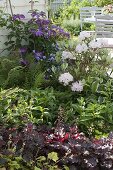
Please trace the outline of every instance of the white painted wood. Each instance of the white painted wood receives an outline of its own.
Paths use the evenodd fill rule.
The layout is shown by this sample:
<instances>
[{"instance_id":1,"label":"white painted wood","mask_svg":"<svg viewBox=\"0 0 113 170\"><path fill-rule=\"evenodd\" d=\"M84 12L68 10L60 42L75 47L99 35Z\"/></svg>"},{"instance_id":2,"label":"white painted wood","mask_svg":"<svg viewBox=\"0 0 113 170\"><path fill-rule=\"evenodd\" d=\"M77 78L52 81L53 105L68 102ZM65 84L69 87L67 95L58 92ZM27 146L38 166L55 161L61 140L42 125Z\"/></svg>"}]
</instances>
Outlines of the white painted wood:
<instances>
[{"instance_id":1,"label":"white painted wood","mask_svg":"<svg viewBox=\"0 0 113 170\"><path fill-rule=\"evenodd\" d=\"M101 14L102 12L102 7L97 7L93 6L95 7L84 7L80 8L80 15L81 27L81 31L83 27L83 23L90 22L88 23L93 23L89 21L91 20L87 21L86 22L86 18L92 18L96 16Z\"/></svg>"},{"instance_id":2,"label":"white painted wood","mask_svg":"<svg viewBox=\"0 0 113 170\"><path fill-rule=\"evenodd\" d=\"M62 7L66 4L70 4L71 0L66 0L68 1L62 0L55 0L51 2L51 9L52 13L54 13L60 8L64 8Z\"/></svg>"},{"instance_id":3,"label":"white painted wood","mask_svg":"<svg viewBox=\"0 0 113 170\"><path fill-rule=\"evenodd\" d=\"M96 37L99 38L113 38L113 16L107 15L102 15L94 17L96 18L95 26L96 24Z\"/></svg>"}]
</instances>

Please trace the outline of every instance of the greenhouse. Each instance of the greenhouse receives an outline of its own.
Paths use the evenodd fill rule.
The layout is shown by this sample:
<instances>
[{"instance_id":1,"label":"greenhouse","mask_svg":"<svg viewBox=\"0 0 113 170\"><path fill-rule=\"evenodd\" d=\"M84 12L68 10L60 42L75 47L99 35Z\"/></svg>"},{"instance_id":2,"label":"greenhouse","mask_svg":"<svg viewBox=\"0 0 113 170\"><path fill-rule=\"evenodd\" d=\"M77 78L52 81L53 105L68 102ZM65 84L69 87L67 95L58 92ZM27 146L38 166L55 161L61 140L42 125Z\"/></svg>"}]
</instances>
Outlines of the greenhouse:
<instances>
[{"instance_id":1,"label":"greenhouse","mask_svg":"<svg viewBox=\"0 0 113 170\"><path fill-rule=\"evenodd\" d=\"M110 0L56 0L25 0L21 1L15 0L0 0L0 170L113 170L113 2Z\"/></svg>"}]
</instances>

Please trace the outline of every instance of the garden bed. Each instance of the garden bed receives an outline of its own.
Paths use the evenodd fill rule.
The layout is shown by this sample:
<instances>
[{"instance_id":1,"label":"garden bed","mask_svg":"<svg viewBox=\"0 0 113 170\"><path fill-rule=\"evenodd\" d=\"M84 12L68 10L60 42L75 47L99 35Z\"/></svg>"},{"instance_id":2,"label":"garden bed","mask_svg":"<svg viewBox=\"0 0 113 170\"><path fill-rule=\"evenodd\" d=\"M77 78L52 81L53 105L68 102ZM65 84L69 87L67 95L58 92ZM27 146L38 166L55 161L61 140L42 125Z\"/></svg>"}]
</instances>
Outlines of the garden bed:
<instances>
[{"instance_id":1,"label":"garden bed","mask_svg":"<svg viewBox=\"0 0 113 170\"><path fill-rule=\"evenodd\" d=\"M60 27L53 24L51 20L47 19L44 12L38 12L34 11L31 18L28 22L24 22L25 16L21 14L9 16L6 22L3 22L9 31L5 45L10 53L8 56L4 56L0 58L0 86L1 88L0 95L0 165L1 169L5 168L8 170L56 170L83 170L105 170L113 168L113 111L113 77L111 64L113 60L107 49L103 49L105 43L101 41L95 41L93 36L88 32L85 31L80 33L77 40L72 38L69 33Z\"/></svg>"}]
</instances>

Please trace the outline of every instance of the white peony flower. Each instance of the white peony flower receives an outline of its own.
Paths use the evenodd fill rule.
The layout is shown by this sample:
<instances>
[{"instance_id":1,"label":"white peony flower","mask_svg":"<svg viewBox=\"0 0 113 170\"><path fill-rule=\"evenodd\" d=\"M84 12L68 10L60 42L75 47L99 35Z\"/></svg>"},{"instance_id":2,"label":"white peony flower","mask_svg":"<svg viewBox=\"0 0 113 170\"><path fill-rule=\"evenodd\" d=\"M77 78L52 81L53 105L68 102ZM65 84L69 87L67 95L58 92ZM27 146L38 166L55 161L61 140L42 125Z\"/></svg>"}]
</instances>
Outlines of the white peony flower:
<instances>
[{"instance_id":1,"label":"white peony flower","mask_svg":"<svg viewBox=\"0 0 113 170\"><path fill-rule=\"evenodd\" d=\"M59 82L64 84L64 86L68 85L70 81L71 83L73 81L73 77L69 72L67 73L61 74L58 80L59 80Z\"/></svg>"},{"instance_id":2,"label":"white peony flower","mask_svg":"<svg viewBox=\"0 0 113 170\"><path fill-rule=\"evenodd\" d=\"M62 55L62 59L73 59L74 58L71 52L67 51L63 51Z\"/></svg>"},{"instance_id":3,"label":"white peony flower","mask_svg":"<svg viewBox=\"0 0 113 170\"><path fill-rule=\"evenodd\" d=\"M76 47L76 52L79 53L86 52L88 49L87 45L84 43L82 44L78 44Z\"/></svg>"},{"instance_id":4,"label":"white peony flower","mask_svg":"<svg viewBox=\"0 0 113 170\"><path fill-rule=\"evenodd\" d=\"M78 37L80 41L87 39L85 38L90 38L91 36L91 34L90 33L86 31L82 31L81 33L80 31L80 35Z\"/></svg>"},{"instance_id":5,"label":"white peony flower","mask_svg":"<svg viewBox=\"0 0 113 170\"><path fill-rule=\"evenodd\" d=\"M75 91L79 92L83 91L83 83L81 81L77 81L73 83L72 82L71 90L75 92Z\"/></svg>"},{"instance_id":6,"label":"white peony flower","mask_svg":"<svg viewBox=\"0 0 113 170\"><path fill-rule=\"evenodd\" d=\"M97 41L94 40L90 41L89 46L89 47L94 49L99 48L103 47L102 46L102 42L101 41Z\"/></svg>"}]
</instances>

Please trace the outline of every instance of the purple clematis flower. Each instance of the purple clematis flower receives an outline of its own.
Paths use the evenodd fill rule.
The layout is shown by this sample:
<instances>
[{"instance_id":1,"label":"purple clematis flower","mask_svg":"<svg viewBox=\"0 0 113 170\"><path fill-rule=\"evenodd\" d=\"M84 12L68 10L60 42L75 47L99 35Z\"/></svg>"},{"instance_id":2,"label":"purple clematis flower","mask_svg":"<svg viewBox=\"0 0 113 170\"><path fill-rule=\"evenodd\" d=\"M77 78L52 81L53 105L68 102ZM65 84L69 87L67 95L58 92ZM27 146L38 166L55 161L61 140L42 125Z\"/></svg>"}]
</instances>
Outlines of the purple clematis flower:
<instances>
[{"instance_id":1,"label":"purple clematis flower","mask_svg":"<svg viewBox=\"0 0 113 170\"><path fill-rule=\"evenodd\" d=\"M39 18L40 17L40 13L39 13L35 11L33 12L32 12L31 16L34 18Z\"/></svg>"},{"instance_id":2,"label":"purple clematis flower","mask_svg":"<svg viewBox=\"0 0 113 170\"><path fill-rule=\"evenodd\" d=\"M52 22L51 21L46 19L44 20L43 18L42 23L44 25L48 25Z\"/></svg>"},{"instance_id":3,"label":"purple clematis flower","mask_svg":"<svg viewBox=\"0 0 113 170\"><path fill-rule=\"evenodd\" d=\"M37 33L36 32L36 30L34 29L30 29L29 32L33 34Z\"/></svg>"},{"instance_id":4,"label":"purple clematis flower","mask_svg":"<svg viewBox=\"0 0 113 170\"><path fill-rule=\"evenodd\" d=\"M43 56L43 54L44 53L33 50L34 56L37 61L41 60Z\"/></svg>"},{"instance_id":5,"label":"purple clematis flower","mask_svg":"<svg viewBox=\"0 0 113 170\"><path fill-rule=\"evenodd\" d=\"M27 60L23 59L22 60L21 58L20 63L22 66L27 66L29 64Z\"/></svg>"},{"instance_id":6,"label":"purple clematis flower","mask_svg":"<svg viewBox=\"0 0 113 170\"><path fill-rule=\"evenodd\" d=\"M35 32L35 35L40 37L43 36L43 33L41 29L39 29L39 30Z\"/></svg>"},{"instance_id":7,"label":"purple clematis flower","mask_svg":"<svg viewBox=\"0 0 113 170\"><path fill-rule=\"evenodd\" d=\"M17 20L25 19L25 16L22 14L14 14L12 18L13 18L14 21Z\"/></svg>"},{"instance_id":8,"label":"purple clematis flower","mask_svg":"<svg viewBox=\"0 0 113 170\"><path fill-rule=\"evenodd\" d=\"M27 48L23 47L22 46L19 50L20 54L22 55L26 53L27 52Z\"/></svg>"},{"instance_id":9,"label":"purple clematis flower","mask_svg":"<svg viewBox=\"0 0 113 170\"><path fill-rule=\"evenodd\" d=\"M37 16L37 12L35 11L33 12L32 12L31 16L33 17Z\"/></svg>"},{"instance_id":10,"label":"purple clematis flower","mask_svg":"<svg viewBox=\"0 0 113 170\"><path fill-rule=\"evenodd\" d=\"M58 26L54 25L52 25L51 28L56 29L58 29Z\"/></svg>"},{"instance_id":11,"label":"purple clematis flower","mask_svg":"<svg viewBox=\"0 0 113 170\"><path fill-rule=\"evenodd\" d=\"M70 38L70 34L67 32L66 31L65 36L68 38Z\"/></svg>"}]
</instances>

